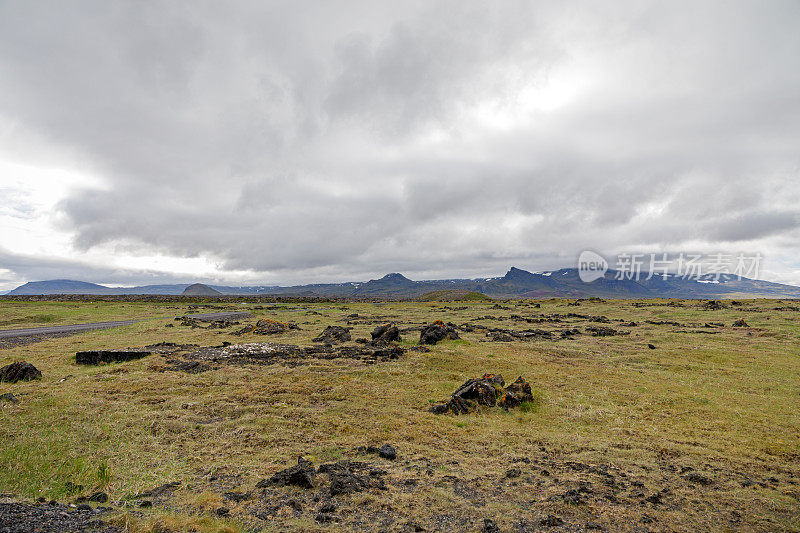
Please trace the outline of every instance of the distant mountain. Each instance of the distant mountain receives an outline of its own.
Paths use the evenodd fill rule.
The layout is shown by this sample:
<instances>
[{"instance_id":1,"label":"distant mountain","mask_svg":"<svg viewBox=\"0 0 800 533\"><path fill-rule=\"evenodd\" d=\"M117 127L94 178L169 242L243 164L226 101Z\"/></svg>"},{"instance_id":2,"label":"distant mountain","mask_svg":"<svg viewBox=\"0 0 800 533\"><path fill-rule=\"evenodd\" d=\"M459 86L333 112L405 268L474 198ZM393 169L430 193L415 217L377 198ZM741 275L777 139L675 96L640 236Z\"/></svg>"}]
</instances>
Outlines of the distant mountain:
<instances>
[{"instance_id":1,"label":"distant mountain","mask_svg":"<svg viewBox=\"0 0 800 533\"><path fill-rule=\"evenodd\" d=\"M222 295L222 293L204 284L196 283L185 288L181 295L188 296L215 296Z\"/></svg>"},{"instance_id":2,"label":"distant mountain","mask_svg":"<svg viewBox=\"0 0 800 533\"><path fill-rule=\"evenodd\" d=\"M416 298L435 291L456 291L477 292L492 297L519 298L580 297L631 298L742 298L753 297L776 298L800 298L800 287L738 277L726 273L716 277L709 275L692 278L684 278L672 275L647 277L643 272L638 280L626 279L613 270L608 271L604 276L590 283L581 282L577 268L533 273L513 266L504 276L493 278L413 281L398 273L388 274L380 279L358 282L301 285L288 287L270 286L250 286L238 287L195 284L191 287L204 287L215 293L198 295L256 295L379 298ZM190 288L188 284L158 285L124 288L111 288L96 284L70 280L52 280L27 283L11 291L11 295L68 294L102 294L113 295L136 294L160 294L181 295ZM192 294L198 288L186 293Z\"/></svg>"},{"instance_id":3,"label":"distant mountain","mask_svg":"<svg viewBox=\"0 0 800 533\"><path fill-rule=\"evenodd\" d=\"M14 289L7 294L12 295L30 295L53 294L114 294L108 291L115 290L105 286L86 282L71 280L58 279L54 280L29 282Z\"/></svg>"}]
</instances>

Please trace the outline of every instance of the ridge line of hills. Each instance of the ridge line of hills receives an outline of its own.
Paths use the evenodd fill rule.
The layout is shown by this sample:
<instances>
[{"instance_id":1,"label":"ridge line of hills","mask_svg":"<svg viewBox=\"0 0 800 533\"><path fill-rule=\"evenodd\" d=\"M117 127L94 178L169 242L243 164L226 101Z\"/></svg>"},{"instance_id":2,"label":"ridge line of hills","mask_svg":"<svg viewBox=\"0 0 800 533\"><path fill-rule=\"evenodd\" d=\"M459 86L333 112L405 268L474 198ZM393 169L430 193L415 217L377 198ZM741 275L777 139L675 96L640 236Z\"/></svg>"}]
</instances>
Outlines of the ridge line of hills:
<instances>
[{"instance_id":1,"label":"ridge line of hills","mask_svg":"<svg viewBox=\"0 0 800 533\"><path fill-rule=\"evenodd\" d=\"M504 276L491 278L429 280L413 281L398 273L391 273L379 279L361 282L332 283L291 286L226 286L195 284L167 284L132 287L112 287L76 280L53 280L29 282L10 291L7 295L44 295L67 294L96 295L195 295L288 296L389 298L398 299L415 298L432 291L452 290L477 292L493 297L544 298L554 297L659 298L745 298L749 297L778 298L800 298L800 287L739 277L728 274L684 278L670 275L665 279L658 275L646 280L647 273L642 273L639 279L616 279L616 271L610 270L602 277L590 283L581 282L576 268L568 268L552 271L535 273L513 267Z\"/></svg>"}]
</instances>

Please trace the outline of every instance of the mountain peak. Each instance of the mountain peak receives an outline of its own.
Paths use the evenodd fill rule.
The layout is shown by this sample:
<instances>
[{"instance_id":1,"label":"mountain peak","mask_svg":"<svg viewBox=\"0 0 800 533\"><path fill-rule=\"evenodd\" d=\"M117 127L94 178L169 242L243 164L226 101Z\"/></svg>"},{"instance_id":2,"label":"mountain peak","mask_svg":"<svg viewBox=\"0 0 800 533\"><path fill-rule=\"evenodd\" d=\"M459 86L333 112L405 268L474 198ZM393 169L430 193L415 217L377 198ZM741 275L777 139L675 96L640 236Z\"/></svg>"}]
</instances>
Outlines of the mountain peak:
<instances>
[{"instance_id":1,"label":"mountain peak","mask_svg":"<svg viewBox=\"0 0 800 533\"><path fill-rule=\"evenodd\" d=\"M524 278L528 278L534 275L531 272L517 268L512 266L506 274L505 273L504 279L508 280Z\"/></svg>"},{"instance_id":2,"label":"mountain peak","mask_svg":"<svg viewBox=\"0 0 800 533\"><path fill-rule=\"evenodd\" d=\"M399 273L388 273L379 280L382 281L406 282L411 281L411 280L407 278L403 275Z\"/></svg>"}]
</instances>

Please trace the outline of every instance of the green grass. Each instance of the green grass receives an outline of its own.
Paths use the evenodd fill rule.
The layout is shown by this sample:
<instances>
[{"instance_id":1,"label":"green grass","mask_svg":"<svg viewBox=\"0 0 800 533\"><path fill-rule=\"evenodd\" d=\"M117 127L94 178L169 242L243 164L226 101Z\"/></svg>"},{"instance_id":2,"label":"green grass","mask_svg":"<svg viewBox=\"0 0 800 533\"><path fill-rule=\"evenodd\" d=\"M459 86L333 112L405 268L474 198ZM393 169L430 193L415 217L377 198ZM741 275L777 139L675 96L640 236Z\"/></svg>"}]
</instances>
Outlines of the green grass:
<instances>
[{"instance_id":1,"label":"green grass","mask_svg":"<svg viewBox=\"0 0 800 533\"><path fill-rule=\"evenodd\" d=\"M0 385L0 393L12 391L22 399L18 404L0 403L0 491L28 497L68 498L67 482L107 491L116 500L176 479L184 482L173 506L133 520L142 531L175 520L208 528L240 527L214 518L220 489L208 482L205 471L241 477L241 490L252 490L258 480L294 463L298 455L310 456L317 463L352 458L355 447L390 442L398 448L399 462L386 467L397 482L413 475L427 483L427 474L416 474L414 461L423 456L433 464L431 484L410 492L367 493L338 501L343 510L384 508L435 527L435 515L455 510L479 525L485 516L495 515L507 530L518 517L532 520L542 508L572 520L639 521L643 512L658 515L660 529L716 530L726 509L746 510L740 529L800 531L797 509L800 493L789 481L800 478L800 358L798 313L772 310L780 304L768 300L746 301L745 309L706 311L696 302L682 302L685 307L635 306L629 301L583 302L577 308L557 300L541 302L541 309L504 302L512 310L492 310L493 303L473 303L456 312L436 303L285 304L281 309L257 311L258 316L299 323L301 330L267 337L230 335L232 331L165 327L175 321L162 319L0 350L0 365L24 358L44 372L41 382ZM227 366L200 374L162 372L160 356L119 364L83 368L73 364L76 350L139 346L161 341L217 345L224 341L308 344L326 325L345 325L351 312L363 317L351 320L353 338L366 337L379 321L393 321L403 327L441 320L512 329L586 327L580 318L539 325L513 321L509 317L571 312L637 322L637 327L606 324L632 333L621 337L578 336L575 340L489 343L481 330L461 334L462 341L442 341L428 353L408 352L398 360L368 366L351 360L318 361L305 366ZM480 477L483 487L495 487L515 457L574 460L614 465L642 478L648 490L655 490L667 467L718 468L721 481L715 490L699 493L685 484L672 487L671 499L687 508L683 514L634 502L628 507L596 503L560 507L547 499L557 487L520 484L514 488L481 493L487 507L478 508L436 480L436 476ZM510 411L491 409L460 417L427 413L431 404L445 399L461 382L488 372L501 373L508 383L520 375L531 383L536 399ZM180 314L175 304L17 302L0 310L0 321L16 320L31 324L35 316L54 316L51 324ZM244 505L225 503L245 526L304 531L318 527L312 517L277 514L273 522L255 520ZM775 489L742 489L736 471L759 480L775 476L782 481ZM720 328L717 334L690 333L709 321L730 324L742 315L752 328ZM647 320L674 320L688 327L646 324ZM403 346L415 345L419 334L405 333ZM576 481L562 471L560 483ZM346 519L339 527L359 529ZM498 320L478 320L489 314Z\"/></svg>"}]
</instances>

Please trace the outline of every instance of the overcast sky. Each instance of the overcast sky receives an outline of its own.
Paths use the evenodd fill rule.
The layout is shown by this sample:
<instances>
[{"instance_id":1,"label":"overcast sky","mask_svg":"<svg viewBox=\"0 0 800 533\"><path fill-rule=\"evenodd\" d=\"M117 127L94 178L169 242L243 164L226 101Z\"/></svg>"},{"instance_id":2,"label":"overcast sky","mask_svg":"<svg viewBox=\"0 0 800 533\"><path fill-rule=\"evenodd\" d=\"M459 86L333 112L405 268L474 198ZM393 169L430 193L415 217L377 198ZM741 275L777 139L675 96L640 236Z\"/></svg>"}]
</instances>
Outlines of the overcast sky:
<instances>
[{"instance_id":1,"label":"overcast sky","mask_svg":"<svg viewBox=\"0 0 800 533\"><path fill-rule=\"evenodd\" d=\"M20 1L0 0L0 291L31 280L65 278L124 285L180 281L281 284L370 279L396 270L413 279L501 275L512 265L534 271L573 266L580 251L590 248L610 257L620 252L741 252L765 256L761 278L800 284L800 1L540 2L416 2Z\"/></svg>"}]
</instances>

